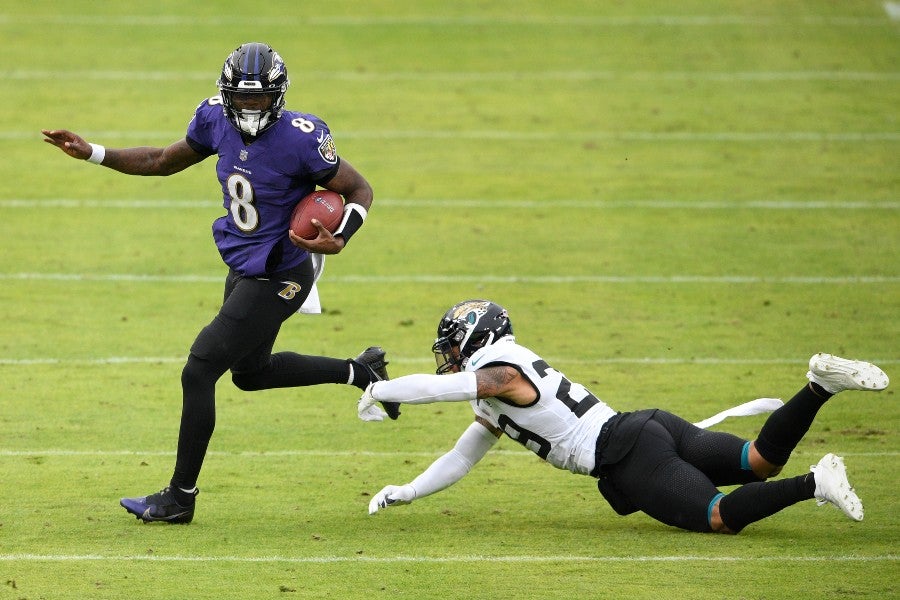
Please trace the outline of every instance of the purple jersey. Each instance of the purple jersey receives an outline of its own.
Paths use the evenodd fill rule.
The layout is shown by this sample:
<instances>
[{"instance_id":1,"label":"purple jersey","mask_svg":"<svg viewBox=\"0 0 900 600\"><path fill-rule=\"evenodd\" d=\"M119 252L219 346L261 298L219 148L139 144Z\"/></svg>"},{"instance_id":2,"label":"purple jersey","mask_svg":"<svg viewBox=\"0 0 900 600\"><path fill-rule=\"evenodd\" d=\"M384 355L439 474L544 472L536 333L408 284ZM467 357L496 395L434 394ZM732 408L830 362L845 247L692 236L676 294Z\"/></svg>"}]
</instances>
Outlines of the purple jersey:
<instances>
[{"instance_id":1,"label":"purple jersey","mask_svg":"<svg viewBox=\"0 0 900 600\"><path fill-rule=\"evenodd\" d=\"M245 276L257 276L294 267L304 261L308 252L293 245L287 235L291 213L299 200L314 190L317 182L335 175L338 157L327 125L315 115L284 111L276 123L247 145L223 113L221 97L213 97L201 103L189 125L186 136L190 145L198 152L219 155L216 170L222 189L226 214L215 221L212 228L214 240L225 263L231 268Z\"/></svg>"}]
</instances>

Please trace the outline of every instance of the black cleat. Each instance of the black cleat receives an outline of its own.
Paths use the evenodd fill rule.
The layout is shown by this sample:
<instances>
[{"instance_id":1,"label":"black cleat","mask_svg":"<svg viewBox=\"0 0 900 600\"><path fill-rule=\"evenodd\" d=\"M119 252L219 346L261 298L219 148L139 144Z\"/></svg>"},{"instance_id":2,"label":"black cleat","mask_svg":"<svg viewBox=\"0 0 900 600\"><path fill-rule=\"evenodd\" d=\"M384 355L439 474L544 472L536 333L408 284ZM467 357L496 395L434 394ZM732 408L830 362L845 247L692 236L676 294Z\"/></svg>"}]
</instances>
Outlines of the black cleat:
<instances>
[{"instance_id":1,"label":"black cleat","mask_svg":"<svg viewBox=\"0 0 900 600\"><path fill-rule=\"evenodd\" d=\"M375 381L383 381L390 380L386 368L389 362L385 360L386 353L381 347L373 346L368 348L354 359L357 362L364 365L370 369L375 376ZM396 420L400 415L400 404L395 402L379 402L392 420Z\"/></svg>"},{"instance_id":2,"label":"black cleat","mask_svg":"<svg viewBox=\"0 0 900 600\"><path fill-rule=\"evenodd\" d=\"M193 492L189 505L179 504L175 497L175 493L169 486L159 492L145 497L129 498L122 498L119 504L129 512L146 523L153 522L165 522L173 524L186 524L191 522L194 516L195 504L194 498L198 495L199 489Z\"/></svg>"}]
</instances>

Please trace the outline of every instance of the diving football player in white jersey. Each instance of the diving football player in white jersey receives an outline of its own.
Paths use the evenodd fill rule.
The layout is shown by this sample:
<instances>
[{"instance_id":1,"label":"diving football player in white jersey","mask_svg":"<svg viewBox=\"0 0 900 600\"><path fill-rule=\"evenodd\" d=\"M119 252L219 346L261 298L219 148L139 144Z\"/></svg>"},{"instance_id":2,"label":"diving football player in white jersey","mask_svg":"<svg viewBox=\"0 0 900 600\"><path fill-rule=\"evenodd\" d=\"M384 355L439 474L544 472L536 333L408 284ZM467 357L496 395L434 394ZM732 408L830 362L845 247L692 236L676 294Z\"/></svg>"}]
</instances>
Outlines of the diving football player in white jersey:
<instances>
[{"instance_id":1,"label":"diving football player in white jersey","mask_svg":"<svg viewBox=\"0 0 900 600\"><path fill-rule=\"evenodd\" d=\"M579 384L571 381L532 351L516 343L506 309L488 300L467 300L452 307L441 319L433 349L438 364L437 375L412 375L370 384L357 405L362 420L381 420L385 415L377 402L422 403L470 401L476 420L464 431L454 447L406 485L387 485L370 500L369 512L409 503L456 484L489 450L504 433L556 467L596 478L601 494L620 515L641 511L668 525L701 532L737 533L750 524L800 501L816 498L819 504L832 503L853 520L863 520L863 507L847 478L842 458L828 453L804 475L772 481L809 428L819 409L836 393L846 390L878 391L888 386L886 373L869 363L819 353L811 357L805 386L770 415L756 439L750 442L728 433L706 431L667 411L655 409L618 413ZM726 495L717 486L741 485Z\"/></svg>"}]
</instances>

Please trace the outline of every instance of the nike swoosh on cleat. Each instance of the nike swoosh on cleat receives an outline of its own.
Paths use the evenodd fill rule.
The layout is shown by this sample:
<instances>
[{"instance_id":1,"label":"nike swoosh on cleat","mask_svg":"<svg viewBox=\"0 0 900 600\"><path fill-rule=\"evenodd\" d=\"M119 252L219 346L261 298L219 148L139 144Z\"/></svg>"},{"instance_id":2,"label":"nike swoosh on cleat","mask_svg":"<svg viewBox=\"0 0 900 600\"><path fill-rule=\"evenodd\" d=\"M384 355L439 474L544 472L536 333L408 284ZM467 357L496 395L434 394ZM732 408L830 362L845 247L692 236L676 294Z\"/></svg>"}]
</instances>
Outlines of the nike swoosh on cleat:
<instances>
[{"instance_id":1,"label":"nike swoosh on cleat","mask_svg":"<svg viewBox=\"0 0 900 600\"><path fill-rule=\"evenodd\" d=\"M169 521L174 520L186 515L190 511L186 511L179 513L174 514L166 517L156 517L150 514L151 509L148 507L140 518L146 522L155 521Z\"/></svg>"}]
</instances>

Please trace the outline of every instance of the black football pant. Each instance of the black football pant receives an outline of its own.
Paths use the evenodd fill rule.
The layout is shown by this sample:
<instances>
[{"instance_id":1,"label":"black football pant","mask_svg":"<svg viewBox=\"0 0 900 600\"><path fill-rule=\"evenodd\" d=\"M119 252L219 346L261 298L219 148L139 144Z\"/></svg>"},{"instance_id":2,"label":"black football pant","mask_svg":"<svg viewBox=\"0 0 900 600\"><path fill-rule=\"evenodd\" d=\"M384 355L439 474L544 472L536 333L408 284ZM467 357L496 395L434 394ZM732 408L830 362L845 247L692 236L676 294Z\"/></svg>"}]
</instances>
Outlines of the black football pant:
<instances>
[{"instance_id":1,"label":"black football pant","mask_svg":"<svg viewBox=\"0 0 900 600\"><path fill-rule=\"evenodd\" d=\"M230 270L226 280L223 306L211 323L200 332L193 344L186 364L182 372L183 405L177 450L176 464L171 484L186 490L195 487L215 424L215 385L223 374L230 369L235 385L244 391L334 383L348 383L349 372L347 360L333 358L301 355L290 352L271 353L280 325L298 310L305 300L314 281L312 261L307 260L295 268L273 274L266 279L244 277Z\"/></svg>"},{"instance_id":2,"label":"black football pant","mask_svg":"<svg viewBox=\"0 0 900 600\"><path fill-rule=\"evenodd\" d=\"M776 481L761 481L750 468L748 458L749 442L729 433L701 429L673 414L660 410L645 424L628 455L608 471L614 486L632 502L635 508L666 524L694 531L711 532L709 520L713 505L721 497L720 516L729 529L735 532L792 504L813 497L816 482L810 473ZM830 395L806 385L783 406L769 416L756 441L757 449L765 459L776 465L783 465L812 423L818 411ZM721 493L718 486L741 485L726 496Z\"/></svg>"}]
</instances>

